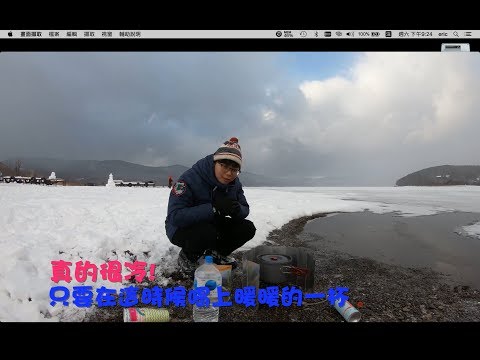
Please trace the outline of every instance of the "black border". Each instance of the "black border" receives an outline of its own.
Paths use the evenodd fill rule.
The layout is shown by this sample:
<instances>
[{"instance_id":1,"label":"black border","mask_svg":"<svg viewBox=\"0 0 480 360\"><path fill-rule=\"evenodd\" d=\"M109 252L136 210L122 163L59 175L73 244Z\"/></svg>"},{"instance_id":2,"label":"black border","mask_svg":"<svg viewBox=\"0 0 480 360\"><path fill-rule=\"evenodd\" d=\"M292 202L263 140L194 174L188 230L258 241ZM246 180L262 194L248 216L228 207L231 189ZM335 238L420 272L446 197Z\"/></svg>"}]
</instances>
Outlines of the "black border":
<instances>
[{"instance_id":1,"label":"black border","mask_svg":"<svg viewBox=\"0 0 480 360\"><path fill-rule=\"evenodd\" d=\"M404 51L427 52L440 52L442 43L470 43L470 52L480 52L480 39L460 39L456 38L434 39L293 39L278 38L268 39L138 39L31 39L6 38L8 39L0 39L0 51L11 52L41 52L66 51L70 52L83 51L91 52L98 51L138 51L142 52L159 51L193 51L197 52L212 51L232 52L241 51L261 52L266 51L284 52L297 51L351 51L355 52L372 51L400 52Z\"/></svg>"},{"instance_id":2,"label":"black border","mask_svg":"<svg viewBox=\"0 0 480 360\"><path fill-rule=\"evenodd\" d=\"M448 348L454 348L456 356L462 352L475 351L480 331L480 322L444 323L429 322L415 323L348 323L344 322L334 323L268 323L262 322L218 323L69 323L19 323L9 322L0 324L0 334L4 344L7 339L17 340L26 336L29 342L37 341L47 348L53 350L59 345L66 344L73 350L90 349L86 346L96 343L101 348L119 347L126 350L130 346L140 355L144 346L154 347L163 354L180 356L179 352L187 351L186 355L199 355L203 351L215 351L224 346L229 352L244 351L247 356L257 358L257 352L265 351L271 353L276 351L285 352L287 347L303 356L315 354L320 355L331 349L339 356L344 355L368 356L373 352L384 352L387 358L394 357L396 353L406 350L413 351L423 348L432 353L438 351L442 354Z\"/></svg>"},{"instance_id":3,"label":"black border","mask_svg":"<svg viewBox=\"0 0 480 360\"><path fill-rule=\"evenodd\" d=\"M255 357L263 350L273 355L275 349L283 350L290 345L299 357L312 353L322 357L325 350L336 350L338 356L346 356L351 353L357 356L367 355L386 345L393 346L384 354L389 357L407 347L414 357L415 345L426 348L433 353L437 350L443 351L449 347L454 347L457 356L463 350L474 348L480 334L480 322L450 323L278 323L228 323L206 324L184 323L145 323L141 324L119 323L50 323L0 322L0 333L3 341L23 339L30 341L41 340L41 344L50 350L64 341L75 350L96 342L107 349L114 345L105 343L106 338L113 337L117 345L125 349L132 347L139 356L142 352L142 346L153 346L164 356L168 353L165 349L179 341L189 349L177 346L180 351L188 350L189 355L201 354L198 349L205 349L205 343L214 333L217 341L230 346L230 351L235 352L237 345L246 351L244 356ZM480 51L480 39L449 39L227 39L199 39L164 40L159 39L0 39L0 51L293 51L439 51L442 43L469 42L472 51ZM327 28L348 29L388 28L392 30L421 28L417 26L338 26L320 24L302 25L292 22L275 27L267 27L273 31L277 29ZM118 27L109 25L88 27L70 23L70 29L113 29ZM153 28L134 22L121 27L127 30L139 30ZM56 26L12 26L12 28L47 29L61 29ZM154 344L136 343L130 340L143 340L154 339ZM454 29L445 23L444 26L429 26L433 29ZM186 29L190 27L181 26L176 29ZM41 335L47 335L46 341ZM195 345L199 346L195 354Z\"/></svg>"}]
</instances>

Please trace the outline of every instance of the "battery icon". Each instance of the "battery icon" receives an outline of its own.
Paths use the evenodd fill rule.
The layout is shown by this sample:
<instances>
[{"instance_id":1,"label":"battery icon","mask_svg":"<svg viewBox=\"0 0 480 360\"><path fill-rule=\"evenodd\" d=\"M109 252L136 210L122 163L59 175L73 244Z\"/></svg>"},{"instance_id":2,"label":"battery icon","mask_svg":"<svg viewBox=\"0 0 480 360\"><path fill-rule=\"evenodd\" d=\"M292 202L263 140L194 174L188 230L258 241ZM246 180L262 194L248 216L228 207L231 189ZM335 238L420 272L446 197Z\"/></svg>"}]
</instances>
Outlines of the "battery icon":
<instances>
[{"instance_id":1,"label":"battery icon","mask_svg":"<svg viewBox=\"0 0 480 360\"><path fill-rule=\"evenodd\" d=\"M331 37L331 31L325 31L324 34L325 37Z\"/></svg>"}]
</instances>

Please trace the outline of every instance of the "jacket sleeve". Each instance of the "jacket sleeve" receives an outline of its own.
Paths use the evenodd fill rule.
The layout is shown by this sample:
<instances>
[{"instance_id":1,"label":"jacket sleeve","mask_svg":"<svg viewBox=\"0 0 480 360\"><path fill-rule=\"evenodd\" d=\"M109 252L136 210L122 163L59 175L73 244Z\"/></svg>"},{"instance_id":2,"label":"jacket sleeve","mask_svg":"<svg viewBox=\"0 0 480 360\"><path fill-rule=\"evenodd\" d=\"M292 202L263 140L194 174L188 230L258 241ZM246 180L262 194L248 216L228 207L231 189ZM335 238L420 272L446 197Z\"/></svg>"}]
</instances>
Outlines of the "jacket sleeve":
<instances>
[{"instance_id":1,"label":"jacket sleeve","mask_svg":"<svg viewBox=\"0 0 480 360\"><path fill-rule=\"evenodd\" d=\"M237 216L244 219L249 215L249 205L244 194L243 188L240 184L237 193L237 198L240 205L240 214Z\"/></svg>"},{"instance_id":2,"label":"jacket sleeve","mask_svg":"<svg viewBox=\"0 0 480 360\"><path fill-rule=\"evenodd\" d=\"M177 227L185 227L204 221L209 221L213 220L214 216L212 205L213 204L209 203L193 206L193 195L191 190L186 183L184 192L180 194L175 193L174 187L170 193L168 207L168 217L173 225Z\"/></svg>"}]
</instances>

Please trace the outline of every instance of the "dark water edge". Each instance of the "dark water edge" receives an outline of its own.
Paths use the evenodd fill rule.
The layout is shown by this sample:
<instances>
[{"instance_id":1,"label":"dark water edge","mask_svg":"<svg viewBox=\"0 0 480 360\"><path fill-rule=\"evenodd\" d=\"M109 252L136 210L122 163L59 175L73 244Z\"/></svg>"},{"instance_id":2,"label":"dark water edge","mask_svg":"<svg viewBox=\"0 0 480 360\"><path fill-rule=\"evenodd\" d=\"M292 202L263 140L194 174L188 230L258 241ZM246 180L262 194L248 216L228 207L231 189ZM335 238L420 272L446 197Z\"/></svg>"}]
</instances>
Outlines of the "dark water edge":
<instances>
[{"instance_id":1,"label":"dark water edge","mask_svg":"<svg viewBox=\"0 0 480 360\"><path fill-rule=\"evenodd\" d=\"M434 271L445 274L453 281L457 281L480 289L480 238L469 236L462 231L463 226L471 225L480 221L480 213L458 212L448 212L424 216L404 217L397 213L376 214L369 211L350 213L337 213L308 221L299 237L311 239L307 243L314 248L326 248L355 256L364 257L385 263L415 268L430 268Z\"/></svg>"},{"instance_id":2,"label":"dark water edge","mask_svg":"<svg viewBox=\"0 0 480 360\"><path fill-rule=\"evenodd\" d=\"M474 287L470 287L461 282L452 282L430 268L415 268L392 264L359 256L355 256L333 249L335 243L312 233L303 232L307 224L311 224L315 221L330 220L329 214L319 213L291 220L268 234L265 245L275 246L304 247L310 250L315 260L314 281L313 292L317 293L341 286L347 288L348 301L361 312L361 322L371 323L380 322L389 325L394 322L418 323L423 322L455 322L454 332L459 335L459 323L470 323L475 326L470 333L478 333L480 321L480 290ZM274 307L265 304L252 307L234 303L231 307L221 308L219 323L225 323L268 323L288 323L287 334L291 330L290 326L294 323L327 325L345 322L341 314L325 300L305 302L302 306ZM162 270L161 279L168 279L168 283L142 285L150 288L155 285L165 288L180 285L190 290L193 285L192 277L167 267ZM85 322L123 322L123 308L119 306L96 309L86 316ZM171 322L193 322L191 304L185 307L169 305ZM232 289L239 289L245 286L245 274L240 266L232 272ZM343 340L348 329L341 327L337 337ZM244 252L238 251L233 254L240 264ZM421 331L419 338L426 333L431 333L435 328ZM370 340L377 338L369 333ZM388 214L395 217L399 214Z\"/></svg>"}]
</instances>

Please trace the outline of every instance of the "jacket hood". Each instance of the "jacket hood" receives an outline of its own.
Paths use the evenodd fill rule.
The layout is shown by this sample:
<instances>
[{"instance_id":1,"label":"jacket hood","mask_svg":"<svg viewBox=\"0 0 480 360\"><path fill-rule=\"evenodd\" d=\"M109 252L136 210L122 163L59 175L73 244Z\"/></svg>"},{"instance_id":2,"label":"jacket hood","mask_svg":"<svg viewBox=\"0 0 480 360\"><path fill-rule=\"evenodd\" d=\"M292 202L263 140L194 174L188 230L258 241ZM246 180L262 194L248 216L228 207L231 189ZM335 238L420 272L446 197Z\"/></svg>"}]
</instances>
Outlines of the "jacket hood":
<instances>
[{"instance_id":1,"label":"jacket hood","mask_svg":"<svg viewBox=\"0 0 480 360\"><path fill-rule=\"evenodd\" d=\"M192 166L192 170L198 174L203 179L213 187L216 187L221 189L225 189L229 187L234 186L238 180L238 178L236 178L230 183L226 185L222 184L216 179L214 171L214 167L213 154L211 154L202 159L198 161Z\"/></svg>"}]
</instances>

